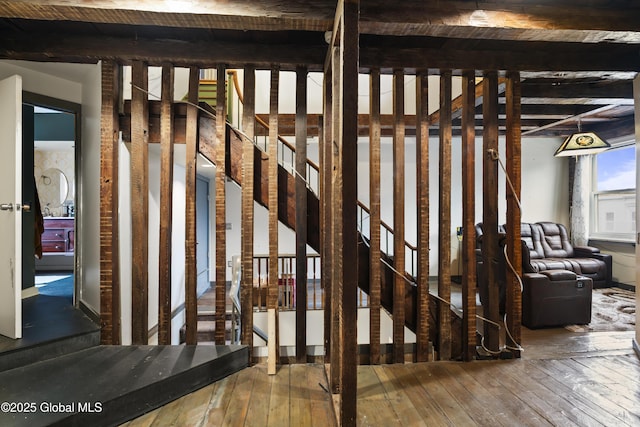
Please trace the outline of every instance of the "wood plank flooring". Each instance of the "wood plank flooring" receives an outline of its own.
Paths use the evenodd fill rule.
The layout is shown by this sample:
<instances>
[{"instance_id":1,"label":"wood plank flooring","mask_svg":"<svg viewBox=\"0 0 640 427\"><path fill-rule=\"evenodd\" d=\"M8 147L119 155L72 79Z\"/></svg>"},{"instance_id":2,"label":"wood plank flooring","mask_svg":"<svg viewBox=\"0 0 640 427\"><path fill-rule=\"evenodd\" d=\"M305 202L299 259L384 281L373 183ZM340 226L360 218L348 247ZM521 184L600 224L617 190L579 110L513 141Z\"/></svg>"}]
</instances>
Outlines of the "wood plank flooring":
<instances>
[{"instance_id":1,"label":"wood plank flooring","mask_svg":"<svg viewBox=\"0 0 640 427\"><path fill-rule=\"evenodd\" d=\"M521 359L471 362L439 362L396 365L362 366L358 367L358 426L640 426L640 362L631 347L633 332L573 333L560 328L530 331L523 327L525 348ZM336 426L336 421L330 394L326 392L327 384L324 365L285 365L280 367L276 376L267 376L265 364L260 364L233 375L125 424L129 427L182 426Z\"/></svg>"}]
</instances>

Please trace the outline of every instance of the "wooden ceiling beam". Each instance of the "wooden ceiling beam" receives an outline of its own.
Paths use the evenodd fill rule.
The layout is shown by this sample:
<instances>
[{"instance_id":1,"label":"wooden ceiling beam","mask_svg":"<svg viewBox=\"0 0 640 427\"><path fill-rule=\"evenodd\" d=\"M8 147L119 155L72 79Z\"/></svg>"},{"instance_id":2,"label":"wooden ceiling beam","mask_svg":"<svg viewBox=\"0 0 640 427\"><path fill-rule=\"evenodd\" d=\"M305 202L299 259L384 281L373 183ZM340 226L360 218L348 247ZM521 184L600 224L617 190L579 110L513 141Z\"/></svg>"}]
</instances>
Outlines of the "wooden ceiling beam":
<instances>
[{"instance_id":1,"label":"wooden ceiling beam","mask_svg":"<svg viewBox=\"0 0 640 427\"><path fill-rule=\"evenodd\" d=\"M603 98L607 99L616 98L624 98L633 100L633 85L631 80L605 80L591 81L579 79L577 80L528 81L522 82L522 97L529 97L570 98Z\"/></svg>"},{"instance_id":2,"label":"wooden ceiling beam","mask_svg":"<svg viewBox=\"0 0 640 427\"><path fill-rule=\"evenodd\" d=\"M616 43L640 43L640 34L636 23L640 21L640 7L621 0L596 0L583 4L566 5L561 1L536 2L535 7L520 2L470 1L417 1L389 3L385 0L371 0L362 5L360 15L360 33L399 36L414 35L468 39L534 40L551 42ZM333 25L337 2L330 0L318 0L311 2L300 0L263 0L259 2L247 0L232 1L223 0L165 1L139 0L134 3L127 0L87 0L80 4L63 0L2 0L0 4L0 16L12 18L138 25L151 25L184 28L236 29L270 31L290 30L330 31Z\"/></svg>"},{"instance_id":3,"label":"wooden ceiling beam","mask_svg":"<svg viewBox=\"0 0 640 427\"><path fill-rule=\"evenodd\" d=\"M272 63L280 63L283 70L294 69L297 64L308 64L310 70L315 71L321 70L327 46L296 46L276 44L263 44L254 42L208 41L190 41L96 36L92 35L19 33L9 32L0 32L0 37L3 41L0 51L0 58L40 61L58 61L80 63L94 63L101 59L112 59L126 63L137 60L145 61L151 65L159 66L165 63L187 67L195 64L201 68L215 68L218 63L225 63L231 66L241 66L251 62L258 68L270 68Z\"/></svg>"},{"instance_id":4,"label":"wooden ceiling beam","mask_svg":"<svg viewBox=\"0 0 640 427\"><path fill-rule=\"evenodd\" d=\"M371 40L366 43L362 41L360 61L361 67L365 69L377 66L386 71L390 68L399 67L418 69L423 68L427 63L431 68L476 69L491 69L498 70L515 69L530 71L635 71L640 69L640 58L638 45L602 45L571 43L509 42L484 41L468 42L452 41L441 46L425 47L409 47L400 40L395 46L393 41L386 43Z\"/></svg>"}]
</instances>

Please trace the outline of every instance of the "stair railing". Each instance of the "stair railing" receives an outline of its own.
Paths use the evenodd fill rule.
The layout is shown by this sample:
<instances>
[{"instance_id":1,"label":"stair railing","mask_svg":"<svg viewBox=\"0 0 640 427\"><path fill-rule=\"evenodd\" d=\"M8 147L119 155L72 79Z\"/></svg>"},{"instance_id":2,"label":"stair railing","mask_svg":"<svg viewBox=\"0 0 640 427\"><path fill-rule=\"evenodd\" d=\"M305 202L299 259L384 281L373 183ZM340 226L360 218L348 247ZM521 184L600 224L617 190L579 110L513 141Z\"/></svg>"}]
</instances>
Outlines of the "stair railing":
<instances>
[{"instance_id":1,"label":"stair railing","mask_svg":"<svg viewBox=\"0 0 640 427\"><path fill-rule=\"evenodd\" d=\"M278 163L295 176L300 175L295 169L295 146L280 135L277 136L278 144ZM303 178L306 182L309 189L317 196L319 193L319 166L311 160L307 159L306 172L307 177ZM232 77L234 89L240 103L244 104L244 98L240 88L237 72L236 70L228 70L227 74ZM257 135L253 141L255 145L265 152L267 152L267 147L268 139L266 136L261 143L258 139ZM263 120L260 116L255 115L255 119L256 123L268 132L270 128L268 123Z\"/></svg>"},{"instance_id":2,"label":"stair railing","mask_svg":"<svg viewBox=\"0 0 640 427\"><path fill-rule=\"evenodd\" d=\"M295 168L295 147L280 135L278 135L278 162L293 175L297 175ZM311 160L307 159L307 185L317 196L319 193L319 166ZM417 247L405 241L406 260L409 265L405 267L406 271L410 272L412 276L416 275L415 267L417 262ZM381 224L381 230L384 236L385 247L384 252L389 256L393 256L393 230L389 225L382 221ZM236 69L226 71L233 78L233 85L237 96L240 102L244 104L244 99L241 91ZM360 222L360 230L364 231L363 223L370 214L370 210L362 203L358 200L358 214ZM268 132L270 126L260 117L256 114L255 118L256 122ZM267 151L267 142L266 138L262 146L254 139L254 143L265 152Z\"/></svg>"}]
</instances>

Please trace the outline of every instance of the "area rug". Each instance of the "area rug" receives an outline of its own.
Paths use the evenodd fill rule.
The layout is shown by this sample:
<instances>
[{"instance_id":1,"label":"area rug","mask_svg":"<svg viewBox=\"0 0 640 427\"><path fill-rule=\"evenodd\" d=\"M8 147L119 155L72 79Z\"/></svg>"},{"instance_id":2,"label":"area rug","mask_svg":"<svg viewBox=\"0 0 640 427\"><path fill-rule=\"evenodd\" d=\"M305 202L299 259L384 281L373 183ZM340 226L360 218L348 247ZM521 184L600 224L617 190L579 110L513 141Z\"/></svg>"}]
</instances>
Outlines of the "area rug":
<instances>
[{"instance_id":1,"label":"area rug","mask_svg":"<svg viewBox=\"0 0 640 427\"><path fill-rule=\"evenodd\" d=\"M636 313L636 307L635 292L615 287L611 288L594 289L592 293L592 312L591 323L587 325L569 325L565 328L574 332L592 332L615 331L631 331L635 330Z\"/></svg>"},{"instance_id":2,"label":"area rug","mask_svg":"<svg viewBox=\"0 0 640 427\"><path fill-rule=\"evenodd\" d=\"M36 285L38 289L39 294L58 297L64 297L72 300L73 292L74 276L72 275L67 277L40 285Z\"/></svg>"}]
</instances>

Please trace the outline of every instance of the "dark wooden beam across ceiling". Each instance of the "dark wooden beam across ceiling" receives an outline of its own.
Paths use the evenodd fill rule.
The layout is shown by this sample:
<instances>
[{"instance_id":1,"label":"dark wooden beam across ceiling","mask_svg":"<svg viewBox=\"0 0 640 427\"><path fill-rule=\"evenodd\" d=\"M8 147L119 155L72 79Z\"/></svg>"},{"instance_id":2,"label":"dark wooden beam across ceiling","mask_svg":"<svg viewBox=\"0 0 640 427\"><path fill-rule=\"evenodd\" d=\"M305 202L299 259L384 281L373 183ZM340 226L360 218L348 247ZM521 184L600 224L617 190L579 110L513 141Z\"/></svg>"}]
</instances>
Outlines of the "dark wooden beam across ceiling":
<instances>
[{"instance_id":1,"label":"dark wooden beam across ceiling","mask_svg":"<svg viewBox=\"0 0 640 427\"><path fill-rule=\"evenodd\" d=\"M389 3L385 0L371 0L363 4L360 13L360 33L399 36L412 35L474 39L533 40L552 42L566 41L592 43L605 42L640 43L640 35L637 31L640 18L640 7L632 2L617 0L596 0L567 6L557 1L539 1L533 6L521 1L502 2L488 1L410 1ZM241 29L248 31L305 30L324 32L332 29L337 2L330 0L318 0L311 2L300 0L283 1L279 0L238 0L231 2L224 0L199 0L172 3L147 0L139 0L133 4L127 0L87 0L80 4L61 0L15 0L0 2L0 16L40 20L75 21L116 24L145 25L185 28Z\"/></svg>"}]
</instances>

